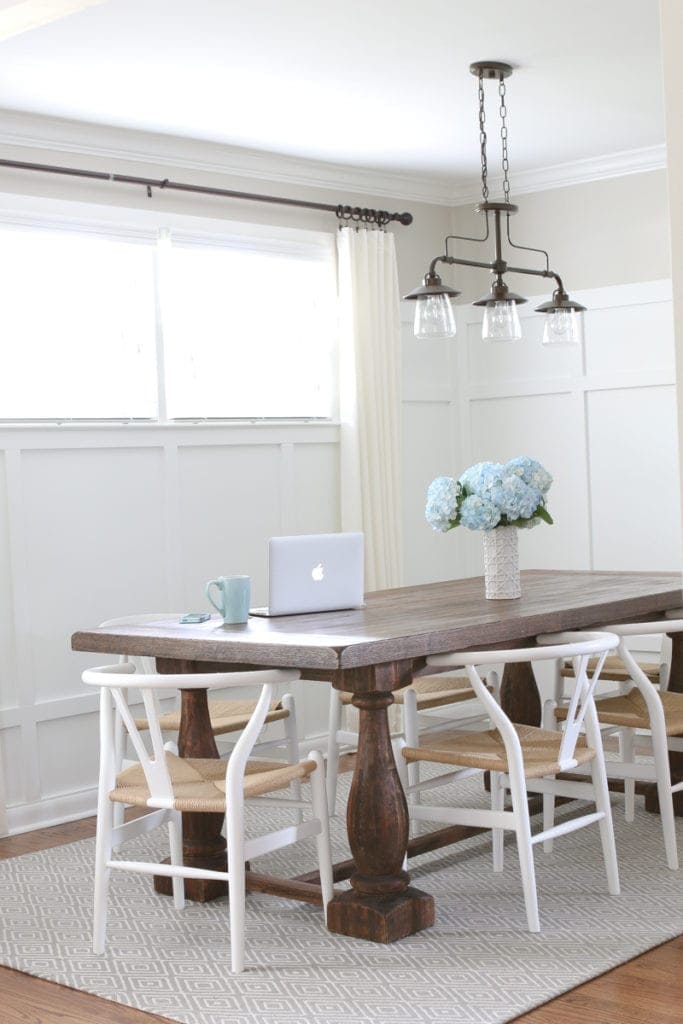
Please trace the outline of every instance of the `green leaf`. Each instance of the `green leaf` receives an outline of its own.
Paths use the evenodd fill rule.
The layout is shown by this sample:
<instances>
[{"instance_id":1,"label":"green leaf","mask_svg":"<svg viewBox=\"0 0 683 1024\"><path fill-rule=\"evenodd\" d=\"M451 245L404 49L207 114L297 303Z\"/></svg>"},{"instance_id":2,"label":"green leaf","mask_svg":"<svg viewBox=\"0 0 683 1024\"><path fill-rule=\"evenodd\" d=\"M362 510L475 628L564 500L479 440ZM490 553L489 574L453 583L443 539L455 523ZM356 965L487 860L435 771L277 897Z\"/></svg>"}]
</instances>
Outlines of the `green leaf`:
<instances>
[{"instance_id":1,"label":"green leaf","mask_svg":"<svg viewBox=\"0 0 683 1024\"><path fill-rule=\"evenodd\" d=\"M535 515L542 519L545 522L550 525L554 525L554 521L552 517L545 506L540 504L536 510Z\"/></svg>"}]
</instances>

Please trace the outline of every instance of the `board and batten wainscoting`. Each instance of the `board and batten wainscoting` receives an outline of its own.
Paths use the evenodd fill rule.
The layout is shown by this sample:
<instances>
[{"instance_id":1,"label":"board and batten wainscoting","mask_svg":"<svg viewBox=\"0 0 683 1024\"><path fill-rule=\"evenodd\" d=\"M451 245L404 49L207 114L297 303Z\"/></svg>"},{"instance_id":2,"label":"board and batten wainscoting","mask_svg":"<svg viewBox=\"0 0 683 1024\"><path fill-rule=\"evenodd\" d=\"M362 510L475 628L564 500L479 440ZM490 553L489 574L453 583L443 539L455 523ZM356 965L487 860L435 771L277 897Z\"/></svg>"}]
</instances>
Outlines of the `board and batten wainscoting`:
<instances>
[{"instance_id":1,"label":"board and batten wainscoting","mask_svg":"<svg viewBox=\"0 0 683 1024\"><path fill-rule=\"evenodd\" d=\"M203 608L203 583L217 574L243 571L252 575L254 602L266 602L267 537L280 534L339 530L339 431L335 423L235 423L186 425L0 426L0 728L9 830L20 831L91 814L95 808L97 764L96 696L85 693L79 674L94 658L69 651L73 631L118 615ZM586 365L579 350L541 348L542 319L533 313L534 299L520 309L526 341L508 346L481 345L477 311L466 305L459 308L459 336L452 342L418 343L412 336L412 307L403 303L404 402L403 407L405 582L410 584L482 573L481 537L459 530L445 537L431 532L423 519L426 486L435 475L456 474L474 461L530 454L540 459L556 476L549 503L557 525L521 534L522 568L677 570L681 561L672 315L669 281L588 290L576 295L588 307ZM300 681L295 689L300 727L311 738L325 733L327 713L327 688Z\"/></svg>"},{"instance_id":2,"label":"board and batten wainscoting","mask_svg":"<svg viewBox=\"0 0 683 1024\"><path fill-rule=\"evenodd\" d=\"M517 343L481 343L481 310L467 304L458 306L458 333L455 341L417 342L412 335L412 309L404 309L404 535L406 539L406 582L421 582L483 573L482 536L462 528L445 535L424 530L424 496L429 482L437 475L457 475L470 465L483 460L504 461L524 453L540 460L555 476L548 503L556 525L520 532L520 563L522 568L679 571L682 553L672 297L670 279L577 291L573 296L587 307L585 351L573 346L542 346L543 319L533 308L548 296L530 297L519 309L524 339ZM633 650L652 653L660 646L648 638L633 638ZM550 669L539 667L542 696L550 696Z\"/></svg>"},{"instance_id":3,"label":"board and batten wainscoting","mask_svg":"<svg viewBox=\"0 0 683 1024\"><path fill-rule=\"evenodd\" d=\"M245 572L252 576L254 603L267 603L267 537L278 534L338 531L339 527L338 428L335 424L243 424L215 425L116 425L0 428L0 606L8 610L0 620L0 724L10 830L22 830L93 813L98 758L97 695L87 693L79 675L94 663L92 655L73 655L69 636L78 628L124 614L205 609L204 583L220 573ZM309 692L298 703L301 727L311 733Z\"/></svg>"}]
</instances>

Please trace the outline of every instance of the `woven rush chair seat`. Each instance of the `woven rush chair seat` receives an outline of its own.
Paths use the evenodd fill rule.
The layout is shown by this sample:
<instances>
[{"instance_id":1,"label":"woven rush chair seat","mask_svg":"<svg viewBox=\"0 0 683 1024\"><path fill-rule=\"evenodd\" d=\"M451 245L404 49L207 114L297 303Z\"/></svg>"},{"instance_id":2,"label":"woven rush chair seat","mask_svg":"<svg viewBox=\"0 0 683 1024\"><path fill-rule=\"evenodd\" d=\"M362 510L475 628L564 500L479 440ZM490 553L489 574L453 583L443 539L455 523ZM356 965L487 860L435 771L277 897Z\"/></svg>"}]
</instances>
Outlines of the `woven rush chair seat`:
<instances>
[{"instance_id":1,"label":"woven rush chair seat","mask_svg":"<svg viewBox=\"0 0 683 1024\"><path fill-rule=\"evenodd\" d=\"M475 695L467 677L454 677L446 675L429 676L417 677L411 682L410 686L416 693L418 711L426 710L473 699ZM394 702L400 705L404 704L404 695L409 686L393 692ZM349 693L340 693L342 704L347 705L351 704L353 695Z\"/></svg>"},{"instance_id":2,"label":"woven rush chair seat","mask_svg":"<svg viewBox=\"0 0 683 1024\"><path fill-rule=\"evenodd\" d=\"M599 678L603 681L628 682L631 678L629 671L618 656L612 656L607 657ZM659 664L651 663L640 663L641 669L653 685L659 683L660 669ZM564 662L560 670L560 676L573 678L573 670L570 663ZM588 672L592 674L597 664L597 659L593 658L589 661Z\"/></svg>"},{"instance_id":3,"label":"woven rush chair seat","mask_svg":"<svg viewBox=\"0 0 683 1024\"><path fill-rule=\"evenodd\" d=\"M599 720L603 723L638 729L650 729L650 718L644 698L639 690L634 688L627 694L596 700L595 704ZM664 691L659 693L664 715L666 735L671 736L683 734L683 693ZM555 710L555 717L559 720L566 719L566 708L560 707Z\"/></svg>"},{"instance_id":4,"label":"woven rush chair seat","mask_svg":"<svg viewBox=\"0 0 683 1024\"><path fill-rule=\"evenodd\" d=\"M256 706L255 700L209 700L208 705L213 735L220 735L243 730L247 725ZM173 711L159 716L159 724L163 731L179 731L181 715L180 711ZM289 716L289 711L283 707L279 701L272 701L264 724L267 724L285 719ZM135 719L135 726L140 730L145 730L149 728L147 719Z\"/></svg>"},{"instance_id":5,"label":"woven rush chair seat","mask_svg":"<svg viewBox=\"0 0 683 1024\"><path fill-rule=\"evenodd\" d=\"M195 758L182 758L167 752L166 759L174 795L173 809L181 812L224 813L226 809L225 781L226 775L226 760ZM244 780L244 796L248 798L263 795L286 787L293 781L307 779L316 768L315 761L304 761L297 764L291 764L262 760L251 760L247 765ZM115 790L110 791L109 798L112 802L147 807L150 794L141 764L135 764L117 775Z\"/></svg>"},{"instance_id":6,"label":"woven rush chair seat","mask_svg":"<svg viewBox=\"0 0 683 1024\"><path fill-rule=\"evenodd\" d=\"M502 738L496 729L482 732L467 732L456 728L423 738L419 747L404 747L402 753L407 763L421 761L508 773L508 761ZM554 731L515 723L514 727L521 744L525 778L540 778L547 775L554 775L560 771L559 758L561 735ZM580 739L574 753L574 757L578 764L587 763L595 757L595 751L585 745L585 741Z\"/></svg>"}]
</instances>

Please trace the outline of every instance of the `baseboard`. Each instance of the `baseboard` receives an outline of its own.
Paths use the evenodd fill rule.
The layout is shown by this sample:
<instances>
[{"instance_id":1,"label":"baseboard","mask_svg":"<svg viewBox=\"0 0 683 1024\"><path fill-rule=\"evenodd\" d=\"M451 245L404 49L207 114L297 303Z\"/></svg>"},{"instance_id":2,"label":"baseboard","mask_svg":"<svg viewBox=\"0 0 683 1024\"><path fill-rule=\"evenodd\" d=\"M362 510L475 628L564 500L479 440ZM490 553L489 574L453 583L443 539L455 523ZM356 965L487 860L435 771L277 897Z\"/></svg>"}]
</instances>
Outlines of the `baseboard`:
<instances>
[{"instance_id":1,"label":"baseboard","mask_svg":"<svg viewBox=\"0 0 683 1024\"><path fill-rule=\"evenodd\" d=\"M48 798L33 803L7 807L7 834L13 835L53 826L91 816L96 813L97 803L97 787L91 788L74 793Z\"/></svg>"}]
</instances>

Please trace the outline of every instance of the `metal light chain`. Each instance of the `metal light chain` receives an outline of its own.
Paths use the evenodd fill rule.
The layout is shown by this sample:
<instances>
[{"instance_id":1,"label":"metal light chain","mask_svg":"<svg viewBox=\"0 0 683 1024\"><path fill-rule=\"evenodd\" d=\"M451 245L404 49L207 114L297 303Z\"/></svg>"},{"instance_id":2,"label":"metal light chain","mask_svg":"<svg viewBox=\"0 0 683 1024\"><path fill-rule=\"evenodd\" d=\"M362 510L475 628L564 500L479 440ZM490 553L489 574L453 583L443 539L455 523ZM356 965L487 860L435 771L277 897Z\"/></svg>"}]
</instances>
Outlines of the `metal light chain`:
<instances>
[{"instance_id":1,"label":"metal light chain","mask_svg":"<svg viewBox=\"0 0 683 1024\"><path fill-rule=\"evenodd\" d=\"M499 89L500 103L499 114L501 122L501 127L500 131L502 159L503 181L503 189L504 201L508 204L510 201L509 162L508 153L508 133L506 121L507 111L505 100L506 98L506 90L505 81L502 76L499 81Z\"/></svg>"},{"instance_id":2,"label":"metal light chain","mask_svg":"<svg viewBox=\"0 0 683 1024\"><path fill-rule=\"evenodd\" d=\"M487 135L485 125L485 95L483 81L483 73L479 73L478 80L479 118L481 165L482 197L485 203L488 199L489 193L487 179L488 170L487 165Z\"/></svg>"}]
</instances>

